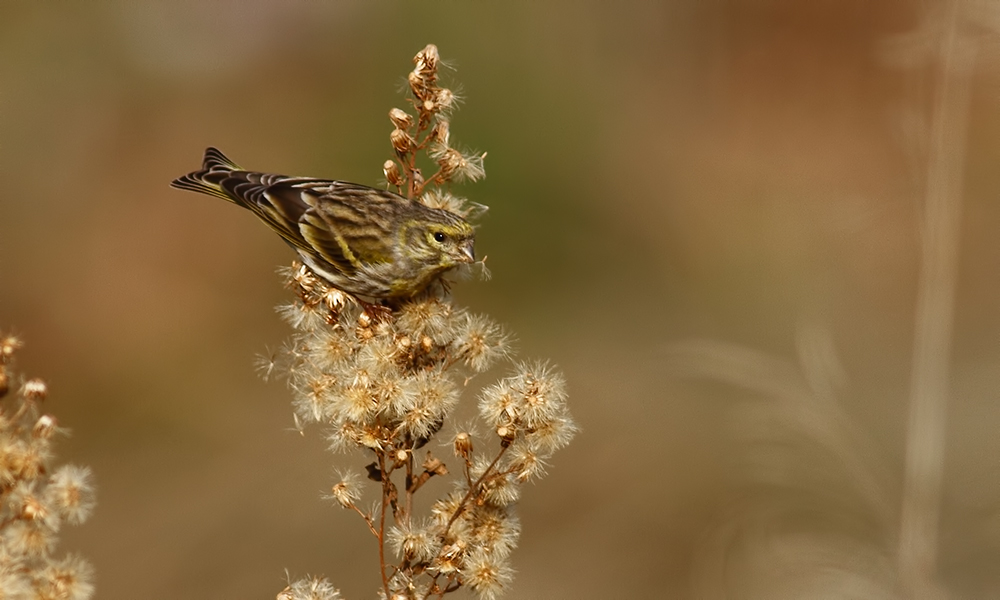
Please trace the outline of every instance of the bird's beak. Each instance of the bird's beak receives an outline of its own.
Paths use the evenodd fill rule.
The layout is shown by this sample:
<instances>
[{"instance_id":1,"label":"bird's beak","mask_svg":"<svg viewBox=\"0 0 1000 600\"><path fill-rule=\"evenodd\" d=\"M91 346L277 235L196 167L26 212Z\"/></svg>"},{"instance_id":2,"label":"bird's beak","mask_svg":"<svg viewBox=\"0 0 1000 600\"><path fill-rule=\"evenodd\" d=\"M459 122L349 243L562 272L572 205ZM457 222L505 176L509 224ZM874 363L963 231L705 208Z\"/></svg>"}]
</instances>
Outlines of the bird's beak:
<instances>
[{"instance_id":1,"label":"bird's beak","mask_svg":"<svg viewBox=\"0 0 1000 600\"><path fill-rule=\"evenodd\" d=\"M462 261L471 263L475 262L474 244L474 240L469 240L466 244L461 247L460 250L464 260Z\"/></svg>"}]
</instances>

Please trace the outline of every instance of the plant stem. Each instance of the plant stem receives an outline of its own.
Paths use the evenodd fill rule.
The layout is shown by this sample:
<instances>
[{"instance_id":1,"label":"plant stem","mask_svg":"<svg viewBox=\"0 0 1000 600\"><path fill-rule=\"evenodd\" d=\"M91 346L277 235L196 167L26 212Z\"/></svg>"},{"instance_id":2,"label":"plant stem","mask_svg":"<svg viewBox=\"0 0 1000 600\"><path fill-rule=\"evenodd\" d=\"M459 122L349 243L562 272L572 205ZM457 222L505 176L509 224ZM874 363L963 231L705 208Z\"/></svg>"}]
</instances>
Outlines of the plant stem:
<instances>
[{"instance_id":1,"label":"plant stem","mask_svg":"<svg viewBox=\"0 0 1000 600\"><path fill-rule=\"evenodd\" d=\"M388 479L389 475L385 471L385 458L381 451L378 455L379 466L382 477L382 505L380 513L380 522L378 536L378 545L380 568L380 573L386 598L390 598L384 553L385 527L386 511L389 500L389 483Z\"/></svg>"},{"instance_id":2,"label":"plant stem","mask_svg":"<svg viewBox=\"0 0 1000 600\"><path fill-rule=\"evenodd\" d=\"M473 486L471 486L459 504L454 513L449 520L441 537L446 537L452 525L465 509L467 503L482 483L491 472L501 458L509 447L509 443L502 446L501 450L483 473L477 480Z\"/></svg>"},{"instance_id":3,"label":"plant stem","mask_svg":"<svg viewBox=\"0 0 1000 600\"><path fill-rule=\"evenodd\" d=\"M939 48L937 78L933 103L923 219L922 259L916 310L913 364L910 385L910 411L906 442L904 482L900 522L899 557L899 577L908 598L926 598L933 594L933 578L937 556L939 518L944 461L947 407L962 193L962 170L966 140L966 129L975 45L957 31L962 2L954 1L950 7Z\"/></svg>"}]
</instances>

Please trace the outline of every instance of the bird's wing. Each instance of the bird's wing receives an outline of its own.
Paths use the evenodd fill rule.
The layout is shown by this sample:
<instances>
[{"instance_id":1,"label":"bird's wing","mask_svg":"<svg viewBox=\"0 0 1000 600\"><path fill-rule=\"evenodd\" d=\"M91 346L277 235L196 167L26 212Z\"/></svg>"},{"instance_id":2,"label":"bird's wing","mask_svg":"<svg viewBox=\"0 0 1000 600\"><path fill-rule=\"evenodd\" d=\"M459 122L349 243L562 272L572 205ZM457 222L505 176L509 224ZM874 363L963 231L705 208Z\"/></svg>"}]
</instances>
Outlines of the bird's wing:
<instances>
[{"instance_id":1,"label":"bird's wing","mask_svg":"<svg viewBox=\"0 0 1000 600\"><path fill-rule=\"evenodd\" d=\"M353 274L360 265L340 232L335 220L326 218L319 207L330 187L339 183L325 180L236 171L220 184L230 195L241 200L243 205L255 213L287 242L295 248L312 256L332 264L346 274Z\"/></svg>"}]
</instances>

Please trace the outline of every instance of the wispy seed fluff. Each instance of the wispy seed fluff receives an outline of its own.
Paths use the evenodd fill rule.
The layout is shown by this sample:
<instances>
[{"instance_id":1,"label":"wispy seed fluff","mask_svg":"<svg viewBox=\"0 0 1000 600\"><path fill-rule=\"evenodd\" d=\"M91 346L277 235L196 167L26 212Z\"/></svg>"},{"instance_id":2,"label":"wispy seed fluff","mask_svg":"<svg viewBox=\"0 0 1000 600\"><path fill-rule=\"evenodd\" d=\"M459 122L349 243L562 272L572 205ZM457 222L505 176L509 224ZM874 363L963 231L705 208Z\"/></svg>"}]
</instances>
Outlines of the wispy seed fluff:
<instances>
[{"instance_id":1,"label":"wispy seed fluff","mask_svg":"<svg viewBox=\"0 0 1000 600\"><path fill-rule=\"evenodd\" d=\"M361 493L358 475L346 472L325 497L364 516L370 530L401 561L387 580L389 597L405 588L431 590L466 585L483 598L495 598L509 585L512 575L506 560L516 545L521 528L513 509L526 482L545 475L545 460L570 441L577 429L568 412L565 380L545 362L517 363L512 374L482 390L478 404L489 435L476 442L472 423L450 439L459 464L449 469L426 445L453 415L468 381L510 354L510 336L493 320L455 307L442 286L388 310L352 302L326 303L331 288L297 264L292 267L289 284L299 298L282 312L297 331L275 364L284 365L293 392L296 421L326 425L331 448L338 452L362 449L367 456L366 477L380 487L383 500L364 513L357 506ZM455 489L432 505L430 519L421 520L411 513L412 497L431 477L457 474ZM407 477L394 482L392 475L404 471Z\"/></svg>"},{"instance_id":2,"label":"wispy seed fluff","mask_svg":"<svg viewBox=\"0 0 1000 600\"><path fill-rule=\"evenodd\" d=\"M478 551L473 553L465 560L461 571L462 579L482 598L486 600L493 600L500 597L509 586L513 578L513 571L505 559L493 554Z\"/></svg>"},{"instance_id":3,"label":"wispy seed fluff","mask_svg":"<svg viewBox=\"0 0 1000 600\"><path fill-rule=\"evenodd\" d=\"M437 530L430 524L413 525L404 523L390 528L388 534L388 540L394 552L401 558L413 562L428 562L434 559L439 553L441 549L441 541Z\"/></svg>"},{"instance_id":4,"label":"wispy seed fluff","mask_svg":"<svg viewBox=\"0 0 1000 600\"><path fill-rule=\"evenodd\" d=\"M547 458L556 450L568 444L577 431L577 427L570 416L566 402L567 397L564 378L544 362L518 364L514 374L483 390L479 403L480 413L487 422L492 423L498 433L512 442L516 439L538 454L541 459Z\"/></svg>"},{"instance_id":5,"label":"wispy seed fluff","mask_svg":"<svg viewBox=\"0 0 1000 600\"><path fill-rule=\"evenodd\" d=\"M276 600L340 600L342 597L340 593L327 579L318 577L305 577L289 584L287 587L278 594Z\"/></svg>"},{"instance_id":6,"label":"wispy seed fluff","mask_svg":"<svg viewBox=\"0 0 1000 600\"><path fill-rule=\"evenodd\" d=\"M283 356L269 364L284 365L294 397L293 404L298 423L325 423L331 426L331 442L338 447L349 447L362 441L366 447L406 447L407 439L411 441L425 438L440 429L446 414L456 406L463 382L472 374L484 371L510 352L510 338L499 325L486 317L455 308L440 290L407 302L391 313L365 310L351 300L332 308L322 300L330 288L298 264L291 269L289 283L297 291L298 301L281 307L284 318L299 332L283 350Z\"/></svg>"},{"instance_id":7,"label":"wispy seed fluff","mask_svg":"<svg viewBox=\"0 0 1000 600\"><path fill-rule=\"evenodd\" d=\"M352 472L344 472L340 474L340 480L332 488L330 493L327 498L335 501L344 508L351 508L356 506L356 502L361 498L361 490L357 475Z\"/></svg>"}]
</instances>

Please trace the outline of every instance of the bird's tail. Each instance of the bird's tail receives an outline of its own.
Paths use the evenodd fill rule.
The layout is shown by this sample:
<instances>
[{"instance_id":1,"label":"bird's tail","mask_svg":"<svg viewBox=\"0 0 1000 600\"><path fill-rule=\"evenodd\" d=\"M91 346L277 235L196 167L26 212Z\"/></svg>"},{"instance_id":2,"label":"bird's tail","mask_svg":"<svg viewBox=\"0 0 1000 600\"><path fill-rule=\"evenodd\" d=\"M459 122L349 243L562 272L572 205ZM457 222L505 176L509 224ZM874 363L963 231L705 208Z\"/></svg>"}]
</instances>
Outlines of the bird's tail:
<instances>
[{"instance_id":1,"label":"bird's tail","mask_svg":"<svg viewBox=\"0 0 1000 600\"><path fill-rule=\"evenodd\" d=\"M223 198L231 202L236 202L219 184L234 171L243 170L215 147L208 147L205 152L201 170L190 173L174 180L170 184L173 188L198 192Z\"/></svg>"}]
</instances>

